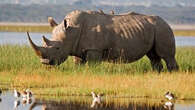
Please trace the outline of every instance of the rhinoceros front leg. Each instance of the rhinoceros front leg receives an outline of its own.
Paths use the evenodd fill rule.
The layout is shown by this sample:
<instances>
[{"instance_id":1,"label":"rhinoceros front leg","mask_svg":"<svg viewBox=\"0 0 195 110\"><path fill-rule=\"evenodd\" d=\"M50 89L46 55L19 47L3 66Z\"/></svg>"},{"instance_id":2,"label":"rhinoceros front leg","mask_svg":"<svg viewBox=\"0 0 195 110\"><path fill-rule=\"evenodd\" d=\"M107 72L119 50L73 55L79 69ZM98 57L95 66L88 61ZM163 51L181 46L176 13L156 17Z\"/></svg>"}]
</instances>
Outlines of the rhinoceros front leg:
<instances>
[{"instance_id":1,"label":"rhinoceros front leg","mask_svg":"<svg viewBox=\"0 0 195 110\"><path fill-rule=\"evenodd\" d=\"M101 52L97 50L93 49L94 50L87 50L86 55L87 53L86 58L88 62L88 65L91 66L92 66L96 65L100 63L102 59L102 52Z\"/></svg>"}]
</instances>

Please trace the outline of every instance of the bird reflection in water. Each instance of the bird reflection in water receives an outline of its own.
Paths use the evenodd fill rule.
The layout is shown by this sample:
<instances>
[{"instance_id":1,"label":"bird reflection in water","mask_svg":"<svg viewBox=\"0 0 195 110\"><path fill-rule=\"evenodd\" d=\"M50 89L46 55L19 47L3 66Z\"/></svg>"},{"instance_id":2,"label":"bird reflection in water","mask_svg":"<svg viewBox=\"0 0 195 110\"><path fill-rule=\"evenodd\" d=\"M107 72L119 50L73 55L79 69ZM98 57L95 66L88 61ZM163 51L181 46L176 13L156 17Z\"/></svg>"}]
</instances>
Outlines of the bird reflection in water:
<instances>
[{"instance_id":1,"label":"bird reflection in water","mask_svg":"<svg viewBox=\"0 0 195 110\"><path fill-rule=\"evenodd\" d=\"M174 110L174 103L170 101L166 101L168 102L165 102L163 106L165 110Z\"/></svg>"},{"instance_id":2,"label":"bird reflection in water","mask_svg":"<svg viewBox=\"0 0 195 110\"><path fill-rule=\"evenodd\" d=\"M20 100L15 100L14 103L14 110L18 110L17 109L20 104Z\"/></svg>"},{"instance_id":3,"label":"bird reflection in water","mask_svg":"<svg viewBox=\"0 0 195 110\"><path fill-rule=\"evenodd\" d=\"M0 91L0 97L2 93L2 92L1 88ZM0 99L0 103L2 101L1 97Z\"/></svg>"}]
</instances>

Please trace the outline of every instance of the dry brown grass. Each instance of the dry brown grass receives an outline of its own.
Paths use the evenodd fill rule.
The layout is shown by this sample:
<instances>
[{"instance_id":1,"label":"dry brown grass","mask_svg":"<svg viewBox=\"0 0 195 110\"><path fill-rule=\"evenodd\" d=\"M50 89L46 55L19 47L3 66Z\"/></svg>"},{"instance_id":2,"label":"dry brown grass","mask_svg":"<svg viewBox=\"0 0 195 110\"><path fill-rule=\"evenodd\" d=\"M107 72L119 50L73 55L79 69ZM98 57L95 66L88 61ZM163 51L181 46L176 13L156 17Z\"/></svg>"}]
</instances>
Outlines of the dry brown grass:
<instances>
[{"instance_id":1,"label":"dry brown grass","mask_svg":"<svg viewBox=\"0 0 195 110\"><path fill-rule=\"evenodd\" d=\"M123 74L123 75L118 74L110 75L105 75L89 74L79 73L75 75L62 75L64 74L59 72L57 76L56 73L49 72L42 75L38 74L36 70L34 74L22 72L15 75L12 81L12 88L17 87L21 89L28 88L32 88L35 93L38 94L64 95L90 95L91 90L92 91L105 93L105 95L113 96L126 97L142 97L159 98L163 98L164 93L168 91L172 91L180 99L195 99L195 74L191 73L190 74L186 73L163 73L159 74L155 73L148 73L140 75ZM0 75L4 74L4 72L1 72Z\"/></svg>"},{"instance_id":2,"label":"dry brown grass","mask_svg":"<svg viewBox=\"0 0 195 110\"><path fill-rule=\"evenodd\" d=\"M174 35L177 36L195 36L195 30L174 30Z\"/></svg>"}]
</instances>

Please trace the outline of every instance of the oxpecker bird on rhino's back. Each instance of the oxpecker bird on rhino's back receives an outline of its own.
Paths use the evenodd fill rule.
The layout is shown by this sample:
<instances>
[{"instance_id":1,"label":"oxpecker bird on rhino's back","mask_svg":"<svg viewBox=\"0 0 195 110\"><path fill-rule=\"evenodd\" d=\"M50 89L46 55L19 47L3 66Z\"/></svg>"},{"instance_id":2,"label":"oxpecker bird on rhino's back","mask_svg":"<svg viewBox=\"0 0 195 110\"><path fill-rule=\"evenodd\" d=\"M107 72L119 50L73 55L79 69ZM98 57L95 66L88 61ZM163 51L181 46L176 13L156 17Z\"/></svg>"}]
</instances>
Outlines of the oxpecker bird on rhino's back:
<instances>
[{"instance_id":1,"label":"oxpecker bird on rhino's back","mask_svg":"<svg viewBox=\"0 0 195 110\"><path fill-rule=\"evenodd\" d=\"M82 11L76 10L69 13L60 24L57 24L53 18L49 17L48 21L53 29L52 33L52 37L50 40L43 36L43 46L38 46L33 43L31 39L29 33L28 35L29 41L33 49L40 58L43 64L54 65L58 65L62 63L66 60L68 56L74 56L79 59L80 59L80 63L85 64L87 61L89 65L95 63L102 61L115 62L121 61L125 63L130 63L137 60L141 58L145 55L149 58L152 66L156 70L161 71L163 67L161 60L162 58L166 63L167 67L169 71L176 70L179 68L175 59L175 39L172 30L168 24L161 18L157 16L153 16L136 13L130 13L117 15L103 14L101 12L93 11Z\"/></svg>"}]
</instances>

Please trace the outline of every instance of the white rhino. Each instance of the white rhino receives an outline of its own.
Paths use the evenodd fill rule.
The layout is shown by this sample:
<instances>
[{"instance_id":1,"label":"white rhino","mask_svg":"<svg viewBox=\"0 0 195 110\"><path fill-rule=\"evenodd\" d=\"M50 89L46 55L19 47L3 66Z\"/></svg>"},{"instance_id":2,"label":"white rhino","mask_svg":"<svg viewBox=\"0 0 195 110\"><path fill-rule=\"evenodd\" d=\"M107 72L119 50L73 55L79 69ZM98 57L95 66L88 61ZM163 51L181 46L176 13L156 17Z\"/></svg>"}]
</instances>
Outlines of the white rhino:
<instances>
[{"instance_id":1,"label":"white rhino","mask_svg":"<svg viewBox=\"0 0 195 110\"><path fill-rule=\"evenodd\" d=\"M62 63L66 60L68 56L75 56L81 59L81 63L84 63L88 61L89 65L93 62L106 61L116 62L120 60L125 63L129 63L137 60L141 58L145 55L150 59L153 69L157 69L159 72L163 67L161 61L161 59L165 60L167 67L169 71L176 70L179 68L175 59L175 40L174 35L170 27L163 19L158 16L153 16L145 15L133 12L134 13L130 13L118 15L110 15L99 12L93 11L80 11L76 10L68 14L62 22L58 25L51 17L47 19L53 28L52 37L50 40L43 36L43 46L36 46L32 41L28 33L28 37L32 47L36 53L40 58L43 64L54 65L58 65Z\"/></svg>"}]
</instances>

